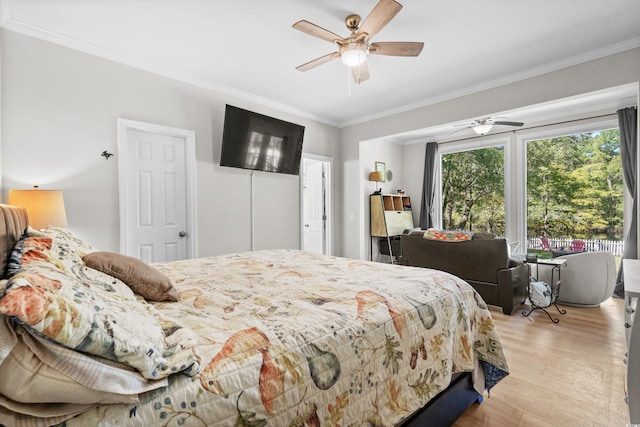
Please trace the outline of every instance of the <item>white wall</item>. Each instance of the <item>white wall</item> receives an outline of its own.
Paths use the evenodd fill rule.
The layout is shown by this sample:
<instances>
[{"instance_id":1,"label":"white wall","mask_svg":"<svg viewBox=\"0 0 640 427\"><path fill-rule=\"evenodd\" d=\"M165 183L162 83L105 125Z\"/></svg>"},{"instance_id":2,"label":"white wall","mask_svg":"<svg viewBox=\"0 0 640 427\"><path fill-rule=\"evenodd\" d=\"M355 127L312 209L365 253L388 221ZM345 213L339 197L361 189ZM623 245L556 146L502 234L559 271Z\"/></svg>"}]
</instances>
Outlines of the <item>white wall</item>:
<instances>
[{"instance_id":1,"label":"white wall","mask_svg":"<svg viewBox=\"0 0 640 427\"><path fill-rule=\"evenodd\" d=\"M251 250L250 195L251 172L219 166L225 104L227 103L306 126L303 152L332 158L340 165L339 132L337 128L174 80L2 29L2 156L0 170L3 182L3 201L9 188L25 189L38 184L42 189L63 189L70 230L100 249L118 251L119 243L117 156L107 160L100 154L105 150L117 155L116 121L119 117L196 131L198 229L200 256ZM298 177L260 172L254 172L255 249L274 248L300 248L300 195ZM334 194L339 203L342 194L341 169L334 170ZM335 254L340 253L342 221L336 221L334 227ZM336 202L333 214L340 212L340 204Z\"/></svg>"},{"instance_id":2,"label":"white wall","mask_svg":"<svg viewBox=\"0 0 640 427\"><path fill-rule=\"evenodd\" d=\"M635 49L624 52L477 93L344 128L341 130L342 158L345 163L344 176L344 211L343 255L358 258L369 257L362 242L369 239L368 220L368 211L363 202L364 189L361 170L367 165L358 167L361 153L361 142L409 131L468 119L564 98L640 81L640 49ZM350 215L358 212L362 213L351 221ZM417 167L410 167L415 171Z\"/></svg>"},{"instance_id":3,"label":"white wall","mask_svg":"<svg viewBox=\"0 0 640 427\"><path fill-rule=\"evenodd\" d=\"M420 214L420 209L422 200L425 155L426 149L426 140L415 144L404 146L402 152L402 164L404 188L411 199L414 224L417 228L419 226Z\"/></svg>"},{"instance_id":4,"label":"white wall","mask_svg":"<svg viewBox=\"0 0 640 427\"><path fill-rule=\"evenodd\" d=\"M386 170L391 170L393 175L392 180L378 183L377 187L382 189L383 194L391 194L396 193L397 189L403 189L403 169L402 146L392 143L380 140L363 142L360 145L360 157L361 175L365 182L365 189L362 201L365 207L364 212L364 225L367 231L370 230L369 197L376 189L376 183L368 181L370 172L374 171L375 166L375 162L384 162ZM368 259L371 253L370 251L371 239L367 238L361 242ZM373 259L376 260L377 248L374 242L373 255Z\"/></svg>"}]
</instances>

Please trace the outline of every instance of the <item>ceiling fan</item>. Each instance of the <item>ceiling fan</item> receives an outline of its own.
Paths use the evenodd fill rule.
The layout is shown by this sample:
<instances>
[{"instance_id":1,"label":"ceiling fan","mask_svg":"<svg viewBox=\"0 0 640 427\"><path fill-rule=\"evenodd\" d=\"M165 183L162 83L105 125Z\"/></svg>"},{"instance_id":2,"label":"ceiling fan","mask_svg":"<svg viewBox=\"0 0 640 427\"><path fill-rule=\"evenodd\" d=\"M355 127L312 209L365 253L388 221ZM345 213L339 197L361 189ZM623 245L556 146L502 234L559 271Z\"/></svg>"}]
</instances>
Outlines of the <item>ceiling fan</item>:
<instances>
[{"instance_id":1,"label":"ceiling fan","mask_svg":"<svg viewBox=\"0 0 640 427\"><path fill-rule=\"evenodd\" d=\"M371 43L371 39L393 19L403 6L394 0L380 0L363 22L360 16L355 14L347 16L345 20L345 25L352 33L345 38L305 20L301 20L293 24L293 28L318 38L328 41L337 45L339 51L333 52L296 67L297 70L306 71L328 62L339 57L345 65L349 66L355 82L359 84L366 80L370 77L366 59L369 54L396 56L407 56L414 57L419 55L424 45L422 42L379 42Z\"/></svg>"},{"instance_id":2,"label":"ceiling fan","mask_svg":"<svg viewBox=\"0 0 640 427\"><path fill-rule=\"evenodd\" d=\"M519 122L499 120L501 118L484 118L482 119L477 119L472 122L456 125L456 127L462 127L472 129L479 135L483 135L487 133L491 130L493 126L499 125L508 126L513 126L520 127L524 125L524 122Z\"/></svg>"}]
</instances>

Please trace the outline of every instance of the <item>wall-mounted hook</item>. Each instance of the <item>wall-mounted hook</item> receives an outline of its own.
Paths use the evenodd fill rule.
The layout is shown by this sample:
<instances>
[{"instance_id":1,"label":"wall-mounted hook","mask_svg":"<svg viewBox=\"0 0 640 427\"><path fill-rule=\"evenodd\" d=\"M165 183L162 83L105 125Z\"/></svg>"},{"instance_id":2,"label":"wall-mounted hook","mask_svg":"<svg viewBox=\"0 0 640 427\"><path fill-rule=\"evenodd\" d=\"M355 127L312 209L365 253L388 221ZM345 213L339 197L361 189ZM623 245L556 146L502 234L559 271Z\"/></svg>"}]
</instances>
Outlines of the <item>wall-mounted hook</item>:
<instances>
[{"instance_id":1,"label":"wall-mounted hook","mask_svg":"<svg viewBox=\"0 0 640 427\"><path fill-rule=\"evenodd\" d=\"M106 150L101 153L101 156L105 157L106 161L107 160L112 156L113 156L113 154L106 151Z\"/></svg>"}]
</instances>

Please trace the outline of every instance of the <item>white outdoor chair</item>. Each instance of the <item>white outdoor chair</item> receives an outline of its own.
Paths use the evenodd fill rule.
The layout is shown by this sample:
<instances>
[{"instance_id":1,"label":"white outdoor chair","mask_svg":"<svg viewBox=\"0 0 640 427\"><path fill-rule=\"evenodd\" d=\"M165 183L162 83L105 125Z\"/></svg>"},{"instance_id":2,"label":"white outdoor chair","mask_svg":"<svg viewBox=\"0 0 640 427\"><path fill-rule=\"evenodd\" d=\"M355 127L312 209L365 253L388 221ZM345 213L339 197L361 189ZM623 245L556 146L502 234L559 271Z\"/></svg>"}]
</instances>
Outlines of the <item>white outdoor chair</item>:
<instances>
[{"instance_id":1,"label":"white outdoor chair","mask_svg":"<svg viewBox=\"0 0 640 427\"><path fill-rule=\"evenodd\" d=\"M599 251L595 252L584 252L558 257L566 260L566 265L561 267L561 285L557 303L567 305L590 307L595 307L612 296L615 286L617 272L614 255L609 252ZM544 266L539 266L539 279L549 283L551 279L551 269ZM554 277L557 281L557 272Z\"/></svg>"}]
</instances>

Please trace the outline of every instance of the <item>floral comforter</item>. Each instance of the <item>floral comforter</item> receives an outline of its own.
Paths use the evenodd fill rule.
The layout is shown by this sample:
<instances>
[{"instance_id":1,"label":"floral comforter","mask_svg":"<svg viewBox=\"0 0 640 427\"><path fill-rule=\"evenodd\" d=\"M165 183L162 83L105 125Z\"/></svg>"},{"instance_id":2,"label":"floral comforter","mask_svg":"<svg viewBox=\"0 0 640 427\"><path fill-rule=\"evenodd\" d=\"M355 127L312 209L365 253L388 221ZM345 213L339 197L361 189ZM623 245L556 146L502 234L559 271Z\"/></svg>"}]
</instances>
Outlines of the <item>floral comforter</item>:
<instances>
[{"instance_id":1,"label":"floral comforter","mask_svg":"<svg viewBox=\"0 0 640 427\"><path fill-rule=\"evenodd\" d=\"M358 426L368 423L378 426L392 426L405 419L448 385L453 373L476 370L476 388L481 391L489 389L509 372L498 335L487 307L475 291L460 279L439 271L323 256L291 250L274 250L188 260L154 266L172 279L179 293L179 302L152 303L156 309L194 331L198 337L194 352L200 361L201 372L193 377L177 374L169 377L169 387L141 394L139 403L100 406L66 422L66 426L115 425L194 426Z\"/></svg>"}]
</instances>

